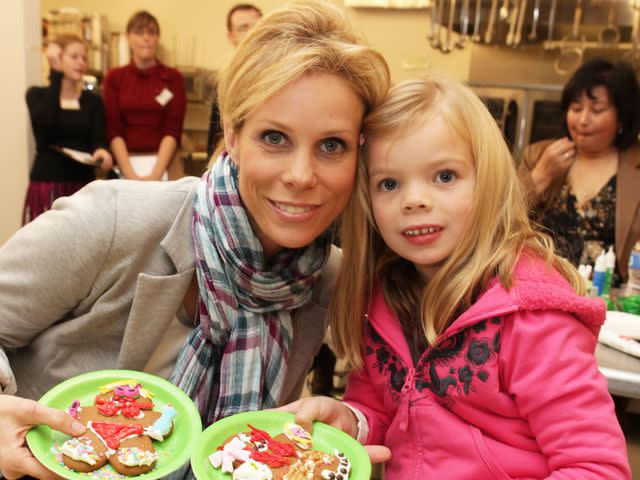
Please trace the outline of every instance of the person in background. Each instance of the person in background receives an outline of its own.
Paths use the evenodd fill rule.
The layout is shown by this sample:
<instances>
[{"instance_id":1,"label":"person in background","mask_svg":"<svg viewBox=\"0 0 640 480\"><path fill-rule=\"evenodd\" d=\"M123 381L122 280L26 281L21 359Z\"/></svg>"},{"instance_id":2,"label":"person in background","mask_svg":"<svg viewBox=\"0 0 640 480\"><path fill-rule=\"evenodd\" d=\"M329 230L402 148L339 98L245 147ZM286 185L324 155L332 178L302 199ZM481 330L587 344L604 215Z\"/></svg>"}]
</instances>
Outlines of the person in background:
<instances>
[{"instance_id":1,"label":"person in background","mask_svg":"<svg viewBox=\"0 0 640 480\"><path fill-rule=\"evenodd\" d=\"M365 44L355 32L345 11L329 0L299 0L272 12L261 20L235 51L228 66L220 73L219 96L227 149L202 178L188 177L175 182L95 181L74 195L57 201L51 210L20 230L0 247L0 447L0 472L10 480L25 474L44 479L52 476L29 452L24 438L31 425L43 423L69 434L78 434L84 429L62 411L47 408L33 401L62 381L88 371L114 368L144 371L171 379L193 399L206 426L228 414L282 405L297 398L326 330L325 311L340 259L339 249L331 246L327 230L343 210L354 189L362 121L384 98L390 83L389 69L382 55Z\"/></svg>"},{"instance_id":2,"label":"person in background","mask_svg":"<svg viewBox=\"0 0 640 480\"><path fill-rule=\"evenodd\" d=\"M625 63L614 64L604 59L595 59L583 64L568 81L562 92L561 109L567 135L561 138L541 141L531 145L525 151L519 169L519 176L526 190L536 220L551 232L561 253L574 264L593 263L602 250L614 245L617 260L616 277L626 282L629 257L632 247L640 238L640 146L638 139L640 128L640 89L633 69Z\"/></svg>"},{"instance_id":3,"label":"person in background","mask_svg":"<svg viewBox=\"0 0 640 480\"><path fill-rule=\"evenodd\" d=\"M106 171L112 169L112 157L106 149L104 107L100 97L83 89L82 78L87 66L87 47L80 37L66 33L48 45L46 52L50 67L50 85L46 87L31 87L25 95L36 145L36 155L30 174L30 179L23 214L23 225L49 209L56 198L71 195L96 178L94 164ZM93 165L76 161L63 152L62 147L90 154Z\"/></svg>"},{"instance_id":4,"label":"person in background","mask_svg":"<svg viewBox=\"0 0 640 480\"><path fill-rule=\"evenodd\" d=\"M284 408L297 413L296 422L309 427L314 419L333 424L372 447L381 444L391 449L391 458L385 465L385 480L524 478L531 479L631 479L624 437L615 416L612 401L594 355L599 330L606 316L603 300L583 297L585 286L575 267L555 253L551 239L530 224L526 204L510 151L488 110L471 90L455 80L434 75L427 79L402 82L390 90L388 98L365 122L364 167L354 196L343 217L343 261L330 308L331 327L336 347L355 365L342 402L324 397L308 397Z\"/></svg>"},{"instance_id":5,"label":"person in background","mask_svg":"<svg viewBox=\"0 0 640 480\"><path fill-rule=\"evenodd\" d=\"M180 143L186 107L184 79L180 72L163 64L157 59L160 31L159 23L153 15L146 11L137 11L128 21L126 30L132 58L128 65L110 69L105 76L103 94L106 109L107 135L114 157L124 179L155 180L166 179L166 171L174 157Z\"/></svg>"},{"instance_id":6,"label":"person in background","mask_svg":"<svg viewBox=\"0 0 640 480\"><path fill-rule=\"evenodd\" d=\"M262 13L260 9L254 5L249 3L235 4L228 12L226 19L227 37L232 46L236 48L244 37L253 24L254 24L262 17ZM220 120L220 115L216 98L214 96L211 107L207 145L207 151L209 159L212 156L223 135L222 126Z\"/></svg>"}]
</instances>

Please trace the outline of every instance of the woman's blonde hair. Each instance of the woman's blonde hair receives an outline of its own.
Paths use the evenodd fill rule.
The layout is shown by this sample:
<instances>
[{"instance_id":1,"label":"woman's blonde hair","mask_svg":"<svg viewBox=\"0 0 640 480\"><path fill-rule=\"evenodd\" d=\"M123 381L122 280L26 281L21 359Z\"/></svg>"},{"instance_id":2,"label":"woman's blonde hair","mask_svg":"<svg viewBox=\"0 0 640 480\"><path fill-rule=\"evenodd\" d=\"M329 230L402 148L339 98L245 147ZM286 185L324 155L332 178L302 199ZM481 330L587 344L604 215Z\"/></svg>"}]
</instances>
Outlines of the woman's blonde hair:
<instances>
[{"instance_id":1,"label":"woman's blonde hair","mask_svg":"<svg viewBox=\"0 0 640 480\"><path fill-rule=\"evenodd\" d=\"M367 45L356 34L344 10L329 0L299 0L291 3L261 18L251 29L235 51L229 64L220 74L217 91L219 108L223 124L239 132L247 115L289 84L308 72L332 74L343 78L363 101L365 114L380 103L388 91L390 80L389 69L382 55Z\"/></svg>"},{"instance_id":2,"label":"woman's blonde hair","mask_svg":"<svg viewBox=\"0 0 640 480\"><path fill-rule=\"evenodd\" d=\"M555 254L553 244L548 236L534 229L528 218L528 206L516 175L513 159L496 123L484 105L468 87L453 79L431 74L428 78L403 82L392 88L381 106L369 115L364 124L365 143L361 157L356 190L342 217L341 233L343 258L335 293L330 306L330 322L336 349L356 367L361 365L361 349L367 310L374 283L378 281L385 301L406 328L421 326L428 343L432 345L456 317L471 306L493 277L497 276L505 289L513 286L512 272L519 256L524 252L544 259L564 276L578 293L584 293L584 285L575 268L568 262ZM400 257L388 248L377 231L369 202L366 165L367 143L374 139L399 139L420 128L430 119L439 116L470 146L475 164L476 183L470 222L458 245L436 275L425 286L412 263Z\"/></svg>"}]
</instances>

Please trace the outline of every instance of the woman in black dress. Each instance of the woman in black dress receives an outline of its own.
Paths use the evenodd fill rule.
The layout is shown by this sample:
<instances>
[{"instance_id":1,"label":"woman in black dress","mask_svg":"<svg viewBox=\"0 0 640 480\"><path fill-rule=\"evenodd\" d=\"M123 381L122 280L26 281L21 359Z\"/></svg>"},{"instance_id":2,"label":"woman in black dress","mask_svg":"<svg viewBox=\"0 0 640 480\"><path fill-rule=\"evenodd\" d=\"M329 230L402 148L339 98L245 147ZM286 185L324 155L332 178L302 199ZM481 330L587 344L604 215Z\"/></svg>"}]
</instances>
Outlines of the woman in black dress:
<instances>
[{"instance_id":1,"label":"woman in black dress","mask_svg":"<svg viewBox=\"0 0 640 480\"><path fill-rule=\"evenodd\" d=\"M27 91L26 98L37 149L34 163L30 173L30 180L23 215L24 225L48 209L56 198L71 195L95 178L94 164L106 171L112 168L112 157L106 149L104 111L103 103L99 96L82 89L82 78L86 70L87 48L82 39L74 35L63 35L47 47L47 55L50 65L50 85L46 87L32 87ZM63 148L89 153L91 164L80 163L63 152Z\"/></svg>"}]
</instances>

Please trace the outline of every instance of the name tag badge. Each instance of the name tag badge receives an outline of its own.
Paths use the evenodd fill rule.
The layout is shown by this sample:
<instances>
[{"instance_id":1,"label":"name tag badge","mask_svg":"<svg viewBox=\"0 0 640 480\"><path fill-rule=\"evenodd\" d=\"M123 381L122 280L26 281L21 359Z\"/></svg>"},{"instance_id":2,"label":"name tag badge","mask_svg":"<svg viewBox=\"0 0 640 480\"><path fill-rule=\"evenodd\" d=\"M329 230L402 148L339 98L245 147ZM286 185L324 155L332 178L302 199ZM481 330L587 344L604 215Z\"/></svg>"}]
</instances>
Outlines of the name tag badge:
<instances>
[{"instance_id":1,"label":"name tag badge","mask_svg":"<svg viewBox=\"0 0 640 480\"><path fill-rule=\"evenodd\" d=\"M173 98L173 94L169 89L165 88L155 97L158 103L163 106L166 106L171 99Z\"/></svg>"}]
</instances>

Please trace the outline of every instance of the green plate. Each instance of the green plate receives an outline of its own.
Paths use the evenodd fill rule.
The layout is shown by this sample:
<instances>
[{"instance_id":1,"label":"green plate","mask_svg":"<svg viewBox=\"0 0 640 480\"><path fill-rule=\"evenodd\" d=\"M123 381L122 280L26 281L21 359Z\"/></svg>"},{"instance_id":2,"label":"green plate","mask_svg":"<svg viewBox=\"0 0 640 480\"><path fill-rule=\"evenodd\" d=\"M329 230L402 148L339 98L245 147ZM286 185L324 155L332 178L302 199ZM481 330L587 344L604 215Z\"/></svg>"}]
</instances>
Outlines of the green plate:
<instances>
[{"instance_id":1,"label":"green plate","mask_svg":"<svg viewBox=\"0 0 640 480\"><path fill-rule=\"evenodd\" d=\"M258 412L247 412L231 416L218 421L204 430L199 437L191 456L191 464L193 472L198 480L231 480L231 475L213 467L208 460L208 456L216 451L217 447L234 434L249 430L247 424L266 431L271 435L281 434L285 422L294 420L294 415L286 412L274 411L260 411ZM313 448L329 453L333 453L335 448L345 454L351 463L351 473L350 480L369 480L371 471L371 464L367 453L361 444L345 433L324 423L314 422L312 437L314 444Z\"/></svg>"},{"instance_id":2,"label":"green plate","mask_svg":"<svg viewBox=\"0 0 640 480\"><path fill-rule=\"evenodd\" d=\"M78 400L84 405L92 405L100 386L119 380L135 379L153 394L154 410L161 410L165 404L171 403L178 413L174 421L174 431L164 442L153 442L158 455L156 467L148 473L137 476L137 479L153 480L165 476L179 468L188 461L195 442L202 429L200 417L195 404L184 392L164 379L148 374L136 371L120 370L104 370L86 373L69 379L59 384L43 395L39 402L50 407L66 410L73 400ZM70 470L58 462L53 450L53 444L61 445L69 436L53 430L47 426L39 425L29 431L26 438L28 446L36 458L50 470L68 479L86 480L90 478L102 478L120 476L108 465L92 473L81 473Z\"/></svg>"}]
</instances>

